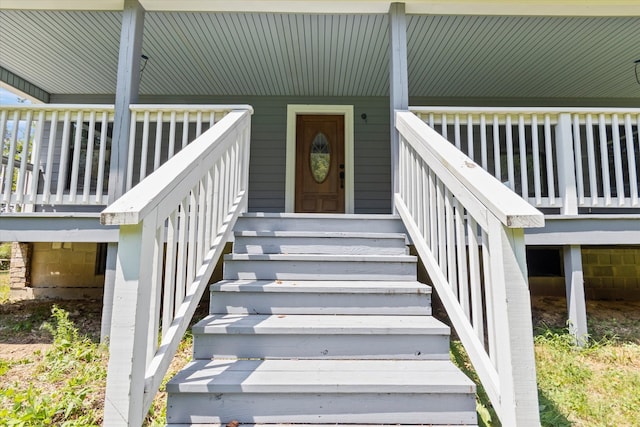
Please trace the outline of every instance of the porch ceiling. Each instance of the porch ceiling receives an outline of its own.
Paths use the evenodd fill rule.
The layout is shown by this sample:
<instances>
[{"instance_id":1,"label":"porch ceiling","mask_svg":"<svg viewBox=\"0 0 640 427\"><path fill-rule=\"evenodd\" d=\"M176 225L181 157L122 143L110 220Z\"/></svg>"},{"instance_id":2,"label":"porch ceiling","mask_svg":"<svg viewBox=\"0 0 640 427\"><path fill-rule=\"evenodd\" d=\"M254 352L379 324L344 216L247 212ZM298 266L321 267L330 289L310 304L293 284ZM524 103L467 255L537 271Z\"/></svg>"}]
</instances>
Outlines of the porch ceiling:
<instances>
[{"instance_id":1,"label":"porch ceiling","mask_svg":"<svg viewBox=\"0 0 640 427\"><path fill-rule=\"evenodd\" d=\"M386 14L285 14L186 12L148 12L146 16L143 52L150 57L142 78L141 93L148 95L215 95L384 96L388 94L388 39ZM409 15L407 32L410 95L436 97L576 99L580 98L640 100L640 85L634 80L633 61L640 58L640 17L556 17L433 15ZM0 15L0 65L52 94L109 94L115 92L121 12L35 11L1 10Z\"/></svg>"}]
</instances>

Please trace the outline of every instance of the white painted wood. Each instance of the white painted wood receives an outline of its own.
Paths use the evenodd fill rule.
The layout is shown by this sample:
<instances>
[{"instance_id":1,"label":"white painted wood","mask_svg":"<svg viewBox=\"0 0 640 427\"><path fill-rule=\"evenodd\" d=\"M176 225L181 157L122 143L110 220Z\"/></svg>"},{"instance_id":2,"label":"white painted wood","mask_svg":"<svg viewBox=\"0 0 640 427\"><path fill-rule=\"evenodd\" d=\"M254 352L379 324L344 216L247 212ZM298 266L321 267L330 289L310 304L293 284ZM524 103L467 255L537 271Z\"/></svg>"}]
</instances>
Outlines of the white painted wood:
<instances>
[{"instance_id":1,"label":"white painted wood","mask_svg":"<svg viewBox=\"0 0 640 427\"><path fill-rule=\"evenodd\" d=\"M625 205L625 195L623 177L623 170L620 139L618 114L612 114L611 124L614 161L614 167L615 175L617 204L621 206Z\"/></svg>"},{"instance_id":2,"label":"white painted wood","mask_svg":"<svg viewBox=\"0 0 640 427\"><path fill-rule=\"evenodd\" d=\"M294 314L363 315L392 315L431 316L430 295L430 286L415 282L369 282L347 281L223 281L211 286L210 314L270 314L281 315Z\"/></svg>"},{"instance_id":3,"label":"white painted wood","mask_svg":"<svg viewBox=\"0 0 640 427\"><path fill-rule=\"evenodd\" d=\"M568 316L569 331L574 337L576 345L584 346L588 340L586 305L582 264L581 246L571 245L563 248L565 278Z\"/></svg>"},{"instance_id":4,"label":"white painted wood","mask_svg":"<svg viewBox=\"0 0 640 427\"><path fill-rule=\"evenodd\" d=\"M481 200L483 204L509 226L535 227L543 225L544 219L539 212L507 189L500 183L458 151L434 131L425 124L412 113L398 113L398 129L412 144L416 144L424 150L420 154L424 156L431 156L440 161L432 166L442 165L442 173L438 172L440 179L445 179L447 171L454 174L456 180L449 179L445 184L458 199L464 198L466 209L471 209L473 205L466 206L468 197L464 195L465 188L473 190L471 198ZM485 216L476 214L472 215L479 221ZM455 181L463 184L459 190L455 186Z\"/></svg>"},{"instance_id":5,"label":"white painted wood","mask_svg":"<svg viewBox=\"0 0 640 427\"><path fill-rule=\"evenodd\" d=\"M640 148L636 149L634 144L633 129L630 113L624 116L626 146L630 188L631 206L638 206L639 202L638 185L638 174L636 157L640 155ZM640 119L636 129L636 140L640 141Z\"/></svg>"},{"instance_id":6,"label":"white painted wood","mask_svg":"<svg viewBox=\"0 0 640 427\"><path fill-rule=\"evenodd\" d=\"M225 256L225 263L224 279L253 280L258 279L303 280L377 280L415 280L416 257L405 255L401 256L353 255L289 255L277 254L255 255L233 254Z\"/></svg>"},{"instance_id":7,"label":"white painted wood","mask_svg":"<svg viewBox=\"0 0 640 427\"><path fill-rule=\"evenodd\" d=\"M596 172L596 166L594 142L592 117L591 114L586 114L586 125L588 164L589 181L590 185L591 203L594 207L598 202L598 192Z\"/></svg>"},{"instance_id":8,"label":"white painted wood","mask_svg":"<svg viewBox=\"0 0 640 427\"><path fill-rule=\"evenodd\" d=\"M194 359L235 358L284 359L342 359L445 360L449 359L449 345L448 328L430 316L322 315L301 314L261 315L256 314L244 315L223 315L209 316L194 326Z\"/></svg>"},{"instance_id":9,"label":"white painted wood","mask_svg":"<svg viewBox=\"0 0 640 427\"><path fill-rule=\"evenodd\" d=\"M240 218L236 227L236 231L248 230L255 231L300 231L304 232L313 231L340 232L370 232L374 230L379 233L405 233L402 223L398 221L398 216L390 215L377 215L359 214L343 215L321 214L264 213L247 212Z\"/></svg>"},{"instance_id":10,"label":"white painted wood","mask_svg":"<svg viewBox=\"0 0 640 427\"><path fill-rule=\"evenodd\" d=\"M608 151L606 124L605 115L601 113L598 118L598 122L600 153L600 160L601 174L603 183L604 205L607 206L611 206L612 202L611 197L611 191L610 180L609 165L610 163Z\"/></svg>"},{"instance_id":11,"label":"white painted wood","mask_svg":"<svg viewBox=\"0 0 640 427\"><path fill-rule=\"evenodd\" d=\"M556 126L556 141L558 161L558 183L560 195L563 202L561 212L566 215L576 214L578 211L578 205L576 185L574 147L571 128L571 116L568 114L561 114L558 119L558 123Z\"/></svg>"},{"instance_id":12,"label":"white painted wood","mask_svg":"<svg viewBox=\"0 0 640 427\"><path fill-rule=\"evenodd\" d=\"M344 115L344 121L345 133L344 137L345 149L345 213L350 214L354 213L354 112L353 105L299 105L289 104L287 108L286 156L285 195L285 212L294 212L295 192L295 171L296 139L296 116L303 114L329 114Z\"/></svg>"}]
</instances>

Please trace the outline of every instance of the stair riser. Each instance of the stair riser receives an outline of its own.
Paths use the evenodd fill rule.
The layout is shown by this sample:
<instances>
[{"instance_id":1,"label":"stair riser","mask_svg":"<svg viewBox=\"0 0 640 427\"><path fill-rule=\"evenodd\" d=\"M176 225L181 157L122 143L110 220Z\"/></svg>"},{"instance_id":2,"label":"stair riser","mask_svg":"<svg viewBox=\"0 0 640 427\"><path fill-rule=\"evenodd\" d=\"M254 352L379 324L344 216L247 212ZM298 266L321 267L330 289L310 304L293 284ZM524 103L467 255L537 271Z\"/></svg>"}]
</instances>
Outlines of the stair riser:
<instances>
[{"instance_id":1,"label":"stair riser","mask_svg":"<svg viewBox=\"0 0 640 427\"><path fill-rule=\"evenodd\" d=\"M247 393L243 394L229 393L201 393L169 394L167 412L167 423L227 423L233 420L243 423L308 423L415 424L424 425L432 424L463 425L476 423L476 406L474 394L393 394L372 392L348 394L336 393Z\"/></svg>"},{"instance_id":2,"label":"stair riser","mask_svg":"<svg viewBox=\"0 0 640 427\"><path fill-rule=\"evenodd\" d=\"M429 294L400 294L396 295L374 294L332 294L310 293L261 293L239 292L212 292L210 302L210 314L329 314L390 315L420 315L427 316L431 315L431 299Z\"/></svg>"},{"instance_id":3,"label":"stair riser","mask_svg":"<svg viewBox=\"0 0 640 427\"><path fill-rule=\"evenodd\" d=\"M277 260L226 260L224 268L224 279L231 280L365 280L379 281L384 280L395 280L400 281L409 280L414 281L416 276L416 264L412 262L399 262L335 261L299 261Z\"/></svg>"},{"instance_id":4,"label":"stair riser","mask_svg":"<svg viewBox=\"0 0 640 427\"><path fill-rule=\"evenodd\" d=\"M249 237L241 236L236 238L234 245L234 253L261 254L334 254L357 255L407 255L407 250L404 239L381 239L359 238L320 238L298 237Z\"/></svg>"},{"instance_id":5,"label":"stair riser","mask_svg":"<svg viewBox=\"0 0 640 427\"><path fill-rule=\"evenodd\" d=\"M354 359L443 360L449 360L449 335L361 335L273 334L258 335L254 334L233 335L229 334L194 333L194 359L228 358L249 358L282 359L286 358L301 359Z\"/></svg>"},{"instance_id":6,"label":"stair riser","mask_svg":"<svg viewBox=\"0 0 640 427\"><path fill-rule=\"evenodd\" d=\"M289 217L285 218L273 217L240 217L237 222L233 230L240 231L301 231L306 232L316 230L327 232L365 232L388 233L406 233L402 222L397 219L387 218L373 219L375 218L350 218L346 217L330 218Z\"/></svg>"}]
</instances>

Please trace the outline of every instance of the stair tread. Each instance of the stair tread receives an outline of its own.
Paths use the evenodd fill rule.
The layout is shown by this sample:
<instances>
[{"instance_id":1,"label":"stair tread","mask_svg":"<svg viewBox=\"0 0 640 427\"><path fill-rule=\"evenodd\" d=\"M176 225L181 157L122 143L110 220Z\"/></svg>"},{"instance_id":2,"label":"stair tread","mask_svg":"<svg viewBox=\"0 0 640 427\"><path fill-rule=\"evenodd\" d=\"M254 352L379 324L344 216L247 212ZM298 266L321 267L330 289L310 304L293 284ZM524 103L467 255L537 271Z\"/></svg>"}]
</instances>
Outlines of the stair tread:
<instances>
[{"instance_id":1,"label":"stair tread","mask_svg":"<svg viewBox=\"0 0 640 427\"><path fill-rule=\"evenodd\" d=\"M325 334L336 335L359 334L414 335L450 335L450 328L443 323L431 316L355 315L328 315L324 314L316 315L307 314L297 315L218 314L208 316L193 326L193 334L212 333L241 334L305 334L314 335Z\"/></svg>"},{"instance_id":2,"label":"stair tread","mask_svg":"<svg viewBox=\"0 0 640 427\"><path fill-rule=\"evenodd\" d=\"M181 392L194 393L231 393L235 392L254 393L427 393L475 393L475 386L451 361L375 360L197 360L190 363L167 384L166 388L169 393Z\"/></svg>"},{"instance_id":3,"label":"stair tread","mask_svg":"<svg viewBox=\"0 0 640 427\"><path fill-rule=\"evenodd\" d=\"M409 255L356 255L334 254L240 254L232 253L224 256L225 261L243 261L247 260L256 261L300 261L321 262L325 261L330 262L409 262L413 263L417 262L417 257Z\"/></svg>"},{"instance_id":4,"label":"stair tread","mask_svg":"<svg viewBox=\"0 0 640 427\"><path fill-rule=\"evenodd\" d=\"M361 220L365 219L376 220L400 220L400 216L391 214L346 214L308 213L281 213L259 212L246 212L240 218L271 218L302 219L306 218L317 219L329 219L352 220Z\"/></svg>"},{"instance_id":5,"label":"stair tread","mask_svg":"<svg viewBox=\"0 0 640 427\"><path fill-rule=\"evenodd\" d=\"M290 292L311 293L339 293L352 294L356 293L369 294L383 294L387 295L398 294L431 294L431 286L415 281L384 281L380 282L372 281L316 281L294 280L224 280L210 285L210 291L229 292L263 292L286 293Z\"/></svg>"},{"instance_id":6,"label":"stair tread","mask_svg":"<svg viewBox=\"0 0 640 427\"><path fill-rule=\"evenodd\" d=\"M400 239L404 240L406 236L402 233L386 233L364 232L332 231L288 231L284 230L268 231L258 231L244 230L234 232L235 237L290 237L313 238L349 238L372 239Z\"/></svg>"}]
</instances>

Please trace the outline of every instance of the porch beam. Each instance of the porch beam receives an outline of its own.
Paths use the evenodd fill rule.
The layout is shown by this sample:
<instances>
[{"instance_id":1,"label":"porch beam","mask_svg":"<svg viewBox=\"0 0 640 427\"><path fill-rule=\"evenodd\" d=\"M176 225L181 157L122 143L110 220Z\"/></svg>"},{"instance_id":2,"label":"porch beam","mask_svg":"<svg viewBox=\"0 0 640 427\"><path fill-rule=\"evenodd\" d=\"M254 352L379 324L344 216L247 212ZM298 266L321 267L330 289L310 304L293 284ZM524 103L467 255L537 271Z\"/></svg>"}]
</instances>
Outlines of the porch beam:
<instances>
[{"instance_id":1,"label":"porch beam","mask_svg":"<svg viewBox=\"0 0 640 427\"><path fill-rule=\"evenodd\" d=\"M112 144L111 149L109 180L109 199L112 203L126 192L126 175L128 159L128 146L131 121L130 105L137 102L139 95L140 69L145 11L138 0L125 0L122 23L117 80ZM101 326L101 342L109 335L112 317L113 301L115 282L115 271L117 252L117 243L111 243L107 252L107 266L105 277L102 319Z\"/></svg>"},{"instance_id":2,"label":"porch beam","mask_svg":"<svg viewBox=\"0 0 640 427\"><path fill-rule=\"evenodd\" d=\"M398 168L399 150L399 133L396 129L395 124L396 110L400 110L404 111L408 110L408 82L407 59L407 45L405 3L392 3L388 12L389 20L390 74L390 127L391 159L391 176L392 194L391 200L392 212L395 212L394 199L396 194L399 190L399 172Z\"/></svg>"},{"instance_id":3,"label":"porch beam","mask_svg":"<svg viewBox=\"0 0 640 427\"><path fill-rule=\"evenodd\" d=\"M512 0L405 0L408 14L453 15L537 16L640 16L640 6L636 0L543 0L536 2L516 2ZM384 0L282 0L268 1L242 0L183 0L179 2L164 0L142 0L143 5L147 11L197 11L220 12L266 12L289 13L387 13L389 2ZM0 4L0 9L45 10L122 10L124 0L104 0L98 1L70 0L4 0Z\"/></svg>"}]
</instances>

